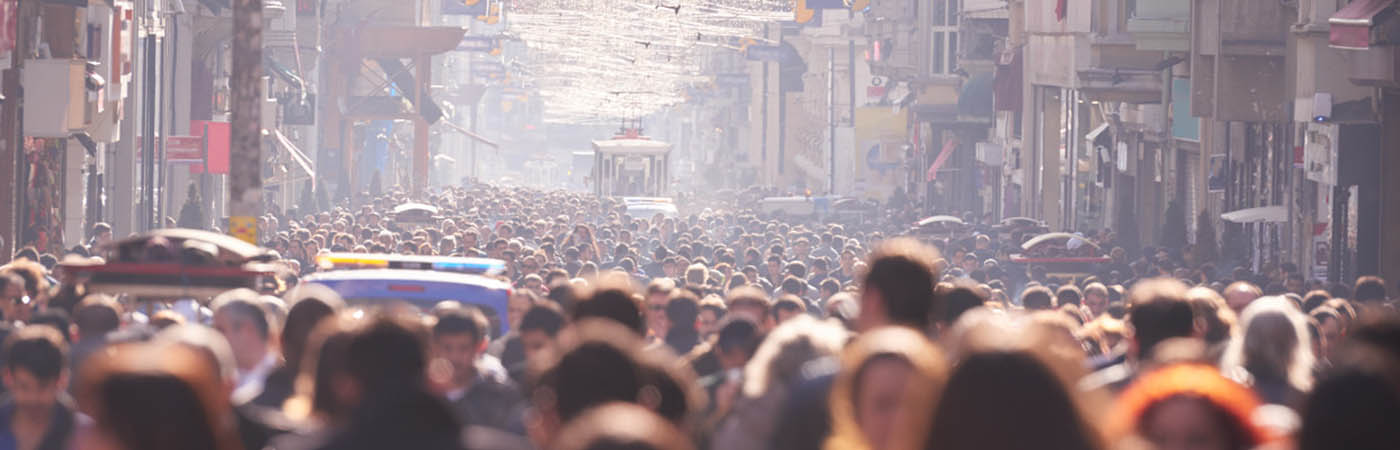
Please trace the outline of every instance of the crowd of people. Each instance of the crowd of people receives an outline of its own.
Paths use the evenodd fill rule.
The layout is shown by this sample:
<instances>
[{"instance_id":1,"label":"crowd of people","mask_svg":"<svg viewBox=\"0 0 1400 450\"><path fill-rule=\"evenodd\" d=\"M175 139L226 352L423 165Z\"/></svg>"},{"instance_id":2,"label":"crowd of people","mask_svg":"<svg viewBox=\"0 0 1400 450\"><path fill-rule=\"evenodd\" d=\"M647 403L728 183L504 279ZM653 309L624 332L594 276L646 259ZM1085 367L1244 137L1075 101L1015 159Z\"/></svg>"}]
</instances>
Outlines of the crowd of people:
<instances>
[{"instance_id":1,"label":"crowd of people","mask_svg":"<svg viewBox=\"0 0 1400 450\"><path fill-rule=\"evenodd\" d=\"M909 224L886 216L836 222L758 217L745 196L684 198L685 216L632 218L621 202L578 194L481 185L447 189L419 199L438 208L431 224L410 227L395 222L394 208L410 199L401 192L315 214L267 215L260 221L266 244L288 270L279 292L230 290L206 303L151 304L84 290L55 269L60 258L26 248L0 270L3 396L0 406L0 449L658 449L1108 449L1393 448L1400 434L1400 327L1384 279L1366 276L1344 285L1309 281L1288 264L1225 271L1173 249L1124 250L1109 231L1076 237L1110 250L1112 260L1076 277L1012 263L1007 255L1030 236L996 229L969 215L969 233L917 239L905 235ZM422 311L403 304L348 304L334 291L299 278L320 270L315 257L328 252L490 257L506 262L501 278L513 286L504 325L464 296ZM99 225L90 244L72 249L62 258L101 258L111 231Z\"/></svg>"}]
</instances>

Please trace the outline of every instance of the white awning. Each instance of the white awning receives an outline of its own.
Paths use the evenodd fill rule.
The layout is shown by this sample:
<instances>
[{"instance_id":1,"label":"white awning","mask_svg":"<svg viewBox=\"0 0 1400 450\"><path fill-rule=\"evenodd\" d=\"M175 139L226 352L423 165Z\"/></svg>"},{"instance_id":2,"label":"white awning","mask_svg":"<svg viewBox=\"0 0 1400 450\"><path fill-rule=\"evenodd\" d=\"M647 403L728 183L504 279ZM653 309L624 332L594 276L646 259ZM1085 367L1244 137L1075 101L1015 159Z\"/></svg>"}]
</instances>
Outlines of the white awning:
<instances>
[{"instance_id":1,"label":"white awning","mask_svg":"<svg viewBox=\"0 0 1400 450\"><path fill-rule=\"evenodd\" d=\"M1221 218L1226 221L1237 223L1281 223L1287 221L1287 209L1283 206L1267 206L1239 210L1222 214Z\"/></svg>"}]
</instances>

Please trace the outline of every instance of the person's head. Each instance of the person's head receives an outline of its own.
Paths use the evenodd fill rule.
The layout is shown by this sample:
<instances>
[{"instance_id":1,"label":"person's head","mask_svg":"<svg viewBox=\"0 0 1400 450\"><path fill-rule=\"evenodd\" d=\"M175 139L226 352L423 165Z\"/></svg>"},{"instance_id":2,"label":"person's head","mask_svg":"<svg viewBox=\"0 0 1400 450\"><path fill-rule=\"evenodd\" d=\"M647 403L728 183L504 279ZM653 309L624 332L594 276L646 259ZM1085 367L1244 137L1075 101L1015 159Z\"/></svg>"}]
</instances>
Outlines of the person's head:
<instances>
[{"instance_id":1,"label":"person's head","mask_svg":"<svg viewBox=\"0 0 1400 450\"><path fill-rule=\"evenodd\" d=\"M106 334L116 330L121 324L121 317L122 311L119 304L109 297L102 295L88 295L74 310L73 319L77 332L77 340L90 340L103 338Z\"/></svg>"},{"instance_id":2,"label":"person's head","mask_svg":"<svg viewBox=\"0 0 1400 450\"><path fill-rule=\"evenodd\" d=\"M1083 292L1077 287L1073 285L1066 285L1059 288L1056 292L1056 308L1061 307L1068 304L1078 306L1082 304L1083 300Z\"/></svg>"},{"instance_id":3,"label":"person's head","mask_svg":"<svg viewBox=\"0 0 1400 450\"><path fill-rule=\"evenodd\" d=\"M1070 448L1083 449L1101 448L1101 438L1086 418L1080 404L1079 393L1044 362L1027 351L994 350L974 352L963 358L953 370L933 411L931 425L926 428L925 449L974 449Z\"/></svg>"},{"instance_id":4,"label":"person's head","mask_svg":"<svg viewBox=\"0 0 1400 450\"><path fill-rule=\"evenodd\" d=\"M858 321L860 329L867 330L886 325L901 325L928 332L932 315L937 312L934 289L939 277L932 262L939 257L936 250L915 240L909 239L896 239L880 244L872 253L861 296L861 315Z\"/></svg>"},{"instance_id":5,"label":"person's head","mask_svg":"<svg viewBox=\"0 0 1400 450\"><path fill-rule=\"evenodd\" d=\"M1084 290L1083 294L1083 305L1089 309L1091 316L1097 317L1106 312L1109 302L1109 295L1107 287L1101 283L1095 282L1087 285Z\"/></svg>"},{"instance_id":6,"label":"person's head","mask_svg":"<svg viewBox=\"0 0 1400 450\"><path fill-rule=\"evenodd\" d=\"M1309 313L1315 309L1323 306L1331 297L1327 291L1319 289L1306 293L1303 297L1303 301L1302 312Z\"/></svg>"},{"instance_id":7,"label":"person's head","mask_svg":"<svg viewBox=\"0 0 1400 450\"><path fill-rule=\"evenodd\" d=\"M272 336L270 319L262 306L257 293L247 289L237 289L217 296L212 304L214 328L224 335L232 348L239 368L245 370L251 369L263 361L269 351Z\"/></svg>"},{"instance_id":8,"label":"person's head","mask_svg":"<svg viewBox=\"0 0 1400 450\"><path fill-rule=\"evenodd\" d=\"M1221 369L1227 373L1238 370L1243 370L1256 379L1285 382L1302 392L1306 392L1312 387L1312 371L1315 358L1312 352L1311 337L1306 327L1307 317L1302 313L1286 298L1276 296L1260 298L1251 303L1240 316L1241 337L1230 342L1221 361Z\"/></svg>"},{"instance_id":9,"label":"person's head","mask_svg":"<svg viewBox=\"0 0 1400 450\"><path fill-rule=\"evenodd\" d=\"M301 284L285 296L291 304L280 335L280 347L286 362L287 367L296 373L303 361L312 333L320 323L332 317L345 306L340 296L330 289L318 284Z\"/></svg>"},{"instance_id":10,"label":"person's head","mask_svg":"<svg viewBox=\"0 0 1400 450\"><path fill-rule=\"evenodd\" d=\"M727 313L727 308L723 300L718 295L710 295L701 300L700 304L700 312L698 318L698 330L702 336L707 337L714 335L718 331L720 322Z\"/></svg>"},{"instance_id":11,"label":"person's head","mask_svg":"<svg viewBox=\"0 0 1400 450\"><path fill-rule=\"evenodd\" d=\"M1229 308L1224 299L1215 291L1209 288L1197 286L1188 290L1186 296L1193 310L1193 315L1197 323L1197 334L1204 339L1207 345L1215 345L1222 344L1235 336L1236 332L1237 317L1233 310Z\"/></svg>"},{"instance_id":12,"label":"person's head","mask_svg":"<svg viewBox=\"0 0 1400 450\"><path fill-rule=\"evenodd\" d=\"M1236 281L1227 287L1223 295L1227 303L1236 313L1240 313L1252 302L1263 295L1263 292L1254 284L1244 281Z\"/></svg>"},{"instance_id":13,"label":"person's head","mask_svg":"<svg viewBox=\"0 0 1400 450\"><path fill-rule=\"evenodd\" d=\"M514 290L508 298L507 309L507 319L512 328L517 327L525 312L534 305L540 303L539 296L535 290L529 289Z\"/></svg>"},{"instance_id":14,"label":"person's head","mask_svg":"<svg viewBox=\"0 0 1400 450\"><path fill-rule=\"evenodd\" d=\"M705 286L708 281L708 270L704 265L696 263L689 266L685 272L685 281L687 286Z\"/></svg>"},{"instance_id":15,"label":"person's head","mask_svg":"<svg viewBox=\"0 0 1400 450\"><path fill-rule=\"evenodd\" d=\"M639 354L643 344L636 332L611 321L592 318L577 322L559 334L559 353L530 361L537 375L530 398L537 413L532 416L531 435L537 446L545 447L553 444L562 427L591 408L612 402L638 402L640 392L646 384L643 367Z\"/></svg>"},{"instance_id":16,"label":"person's head","mask_svg":"<svg viewBox=\"0 0 1400 450\"><path fill-rule=\"evenodd\" d=\"M1331 365L1321 375L1299 413L1303 425L1297 435L1297 448L1304 450L1337 449L1389 449L1400 441L1400 427L1394 426L1394 417L1400 416L1400 394L1396 380L1400 378L1400 348L1396 348L1400 340L1400 322L1393 317L1359 327L1339 345L1330 358Z\"/></svg>"},{"instance_id":17,"label":"person's head","mask_svg":"<svg viewBox=\"0 0 1400 450\"><path fill-rule=\"evenodd\" d=\"M485 350L488 324L484 315L477 308L467 307L460 307L446 310L436 314L436 322L432 329L432 348L435 356L450 363L453 369L453 381L459 385L469 383L477 374L475 363L479 355Z\"/></svg>"},{"instance_id":18,"label":"person's head","mask_svg":"<svg viewBox=\"0 0 1400 450\"><path fill-rule=\"evenodd\" d=\"M1325 306L1320 306L1309 312L1309 317L1317 329L1316 340L1314 344L1315 356L1320 359L1326 359L1340 343L1345 333L1344 319L1339 311L1333 308Z\"/></svg>"},{"instance_id":19,"label":"person's head","mask_svg":"<svg viewBox=\"0 0 1400 450\"><path fill-rule=\"evenodd\" d=\"M1021 297L1021 303L1025 309L1034 311L1047 310L1051 310L1056 308L1056 298L1051 290L1043 286L1033 286L1024 290Z\"/></svg>"},{"instance_id":20,"label":"person's head","mask_svg":"<svg viewBox=\"0 0 1400 450\"><path fill-rule=\"evenodd\" d=\"M676 290L672 295L667 304L665 312L668 326L668 335L680 333L688 335L698 335L699 331L697 327L700 310L699 302L690 291L682 290Z\"/></svg>"},{"instance_id":21,"label":"person's head","mask_svg":"<svg viewBox=\"0 0 1400 450\"><path fill-rule=\"evenodd\" d=\"M842 369L836 379L829 401L833 425L832 443L838 448L856 448L887 449L892 443L913 437L897 435L920 426L915 421L919 409L933 407L947 377L947 364L941 352L921 334L908 328L890 327L873 330L859 337L842 352Z\"/></svg>"},{"instance_id":22,"label":"person's head","mask_svg":"<svg viewBox=\"0 0 1400 450\"><path fill-rule=\"evenodd\" d=\"M715 343L716 356L721 367L726 370L742 368L752 357L765 336L756 321L744 316L728 316L720 326Z\"/></svg>"},{"instance_id":23,"label":"person's head","mask_svg":"<svg viewBox=\"0 0 1400 450\"><path fill-rule=\"evenodd\" d=\"M1133 353L1141 360L1148 360L1157 344L1172 338L1191 337L1195 330L1194 314L1186 295L1187 288L1179 281L1168 279L1153 279L1136 283L1128 294L1129 310L1129 320L1132 330Z\"/></svg>"},{"instance_id":24,"label":"person's head","mask_svg":"<svg viewBox=\"0 0 1400 450\"><path fill-rule=\"evenodd\" d=\"M840 292L829 298L823 306L823 316L827 319L833 319L838 321L849 329L854 330L859 313L859 303L854 294L850 292Z\"/></svg>"},{"instance_id":25,"label":"person's head","mask_svg":"<svg viewBox=\"0 0 1400 450\"><path fill-rule=\"evenodd\" d=\"M1260 403L1251 390L1226 378L1214 367L1195 364L1177 364L1155 370L1138 379L1118 399L1110 428L1114 440L1141 439L1158 449L1253 449L1268 442L1269 437L1265 430L1254 425L1252 417Z\"/></svg>"},{"instance_id":26,"label":"person's head","mask_svg":"<svg viewBox=\"0 0 1400 450\"><path fill-rule=\"evenodd\" d=\"M606 282L596 288L593 292L574 304L570 315L572 320L576 322L589 318L597 318L610 320L631 330L639 336L645 336L648 330L646 320L639 299L634 297L628 285L610 282ZM661 318L665 316L664 305L661 312Z\"/></svg>"},{"instance_id":27,"label":"person's head","mask_svg":"<svg viewBox=\"0 0 1400 450\"><path fill-rule=\"evenodd\" d=\"M94 224L91 234L94 247L99 247L106 244L112 240L112 226L103 222Z\"/></svg>"},{"instance_id":28,"label":"person's head","mask_svg":"<svg viewBox=\"0 0 1400 450\"><path fill-rule=\"evenodd\" d=\"M777 298L773 305L772 312L775 323L781 324L806 312L806 305L802 299L792 294L785 294Z\"/></svg>"},{"instance_id":29,"label":"person's head","mask_svg":"<svg viewBox=\"0 0 1400 450\"><path fill-rule=\"evenodd\" d=\"M16 330L5 339L3 346L3 377L6 388L12 396L17 408L33 412L45 412L54 405L60 393L68 386L68 349L61 332L48 326L28 326Z\"/></svg>"},{"instance_id":30,"label":"person's head","mask_svg":"<svg viewBox=\"0 0 1400 450\"><path fill-rule=\"evenodd\" d=\"M731 291L726 300L730 315L739 315L744 316L758 324L762 330L766 331L772 328L774 323L770 315L772 305L767 295L757 288L746 286Z\"/></svg>"},{"instance_id":31,"label":"person's head","mask_svg":"<svg viewBox=\"0 0 1400 450\"><path fill-rule=\"evenodd\" d=\"M754 398L762 397L771 392L785 392L801 379L807 363L819 359L838 355L849 337L849 333L839 323L819 321L806 315L799 315L776 327L762 342L744 369L742 392L745 397Z\"/></svg>"},{"instance_id":32,"label":"person's head","mask_svg":"<svg viewBox=\"0 0 1400 450\"><path fill-rule=\"evenodd\" d=\"M692 450L695 446L680 429L653 411L632 403L614 402L590 409L563 428L548 450Z\"/></svg>"},{"instance_id":33,"label":"person's head","mask_svg":"<svg viewBox=\"0 0 1400 450\"><path fill-rule=\"evenodd\" d=\"M424 392L426 388L430 333L421 319L400 313L386 312L366 319L351 328L346 336L343 349L345 359L341 375L332 377L332 386L345 404L354 408L371 407L382 401L390 401L407 393Z\"/></svg>"},{"instance_id":34,"label":"person's head","mask_svg":"<svg viewBox=\"0 0 1400 450\"><path fill-rule=\"evenodd\" d=\"M807 295L808 285L804 280L794 276L787 276L782 282L780 288L783 294L801 297Z\"/></svg>"},{"instance_id":35,"label":"person's head","mask_svg":"<svg viewBox=\"0 0 1400 450\"><path fill-rule=\"evenodd\" d=\"M1383 302L1387 300L1387 293L1384 279L1376 276L1364 276L1357 279L1352 294L1352 300L1361 303Z\"/></svg>"},{"instance_id":36,"label":"person's head","mask_svg":"<svg viewBox=\"0 0 1400 450\"><path fill-rule=\"evenodd\" d=\"M960 285L954 285L945 291L939 291L940 301L946 306L938 321L942 327L950 327L966 312L984 306L987 300L979 291L978 286Z\"/></svg>"},{"instance_id":37,"label":"person's head","mask_svg":"<svg viewBox=\"0 0 1400 450\"><path fill-rule=\"evenodd\" d=\"M194 347L163 342L118 344L96 353L84 366L76 393L83 412L95 422L92 432L83 436L83 445L92 448L171 450L198 448L220 450L242 449L238 436L237 424L217 362Z\"/></svg>"},{"instance_id":38,"label":"person's head","mask_svg":"<svg viewBox=\"0 0 1400 450\"><path fill-rule=\"evenodd\" d=\"M653 336L665 336L667 331L666 308L673 293L677 288L674 280L669 278L659 278L648 284L645 294L645 300L647 311L647 324Z\"/></svg>"},{"instance_id":39,"label":"person's head","mask_svg":"<svg viewBox=\"0 0 1400 450\"><path fill-rule=\"evenodd\" d=\"M518 331L526 361L534 359L537 355L551 347L554 340L560 331L565 325L565 319L559 307L551 303L542 303L533 307L525 314L520 323Z\"/></svg>"}]
</instances>

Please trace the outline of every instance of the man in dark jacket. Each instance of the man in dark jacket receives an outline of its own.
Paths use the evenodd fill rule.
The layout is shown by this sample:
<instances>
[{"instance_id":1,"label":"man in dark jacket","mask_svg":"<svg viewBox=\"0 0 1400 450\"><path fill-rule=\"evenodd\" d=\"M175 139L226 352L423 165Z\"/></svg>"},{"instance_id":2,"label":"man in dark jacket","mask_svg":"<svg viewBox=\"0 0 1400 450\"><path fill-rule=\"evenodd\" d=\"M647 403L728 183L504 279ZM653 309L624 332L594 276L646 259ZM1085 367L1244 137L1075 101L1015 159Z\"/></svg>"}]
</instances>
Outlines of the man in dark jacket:
<instances>
[{"instance_id":1,"label":"man in dark jacket","mask_svg":"<svg viewBox=\"0 0 1400 450\"><path fill-rule=\"evenodd\" d=\"M6 365L3 371L4 382L10 394L0 405L0 448L25 448L62 450L67 448L75 427L74 410L64 394L68 378L67 347L60 333L50 327L30 326L18 330L4 341L3 355Z\"/></svg>"},{"instance_id":2,"label":"man in dark jacket","mask_svg":"<svg viewBox=\"0 0 1400 450\"><path fill-rule=\"evenodd\" d=\"M446 310L438 314L437 322L432 331L432 346L437 357L446 360L452 365L453 375L447 399L463 422L475 426L485 426L523 434L523 417L524 399L515 386L491 377L484 376L476 369L476 361L485 347L488 323L483 314L474 308L464 307Z\"/></svg>"}]
</instances>

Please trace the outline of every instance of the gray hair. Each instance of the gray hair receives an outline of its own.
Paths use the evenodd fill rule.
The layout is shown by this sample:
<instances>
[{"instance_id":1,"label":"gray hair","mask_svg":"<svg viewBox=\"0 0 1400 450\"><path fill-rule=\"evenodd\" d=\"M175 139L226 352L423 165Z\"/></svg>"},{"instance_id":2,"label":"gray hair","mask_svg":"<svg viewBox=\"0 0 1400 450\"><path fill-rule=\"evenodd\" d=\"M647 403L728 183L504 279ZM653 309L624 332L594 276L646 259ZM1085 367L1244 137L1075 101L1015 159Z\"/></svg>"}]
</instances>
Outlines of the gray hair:
<instances>
[{"instance_id":1,"label":"gray hair","mask_svg":"<svg viewBox=\"0 0 1400 450\"><path fill-rule=\"evenodd\" d=\"M270 339L273 325L268 313L264 308L263 302L257 292L245 288L241 288L228 291L216 297L211 304L211 309L216 315L224 312L235 315L250 321L259 332L259 336L265 339Z\"/></svg>"},{"instance_id":2,"label":"gray hair","mask_svg":"<svg viewBox=\"0 0 1400 450\"><path fill-rule=\"evenodd\" d=\"M1222 373L1237 378L1257 377L1261 374L1252 371L1268 372L1285 380L1297 390L1308 393L1313 383L1312 371L1315 360L1311 345L1311 336L1306 327L1307 317L1287 298L1280 296L1258 298L1242 311L1240 318L1240 335L1231 340L1221 360Z\"/></svg>"}]
</instances>

